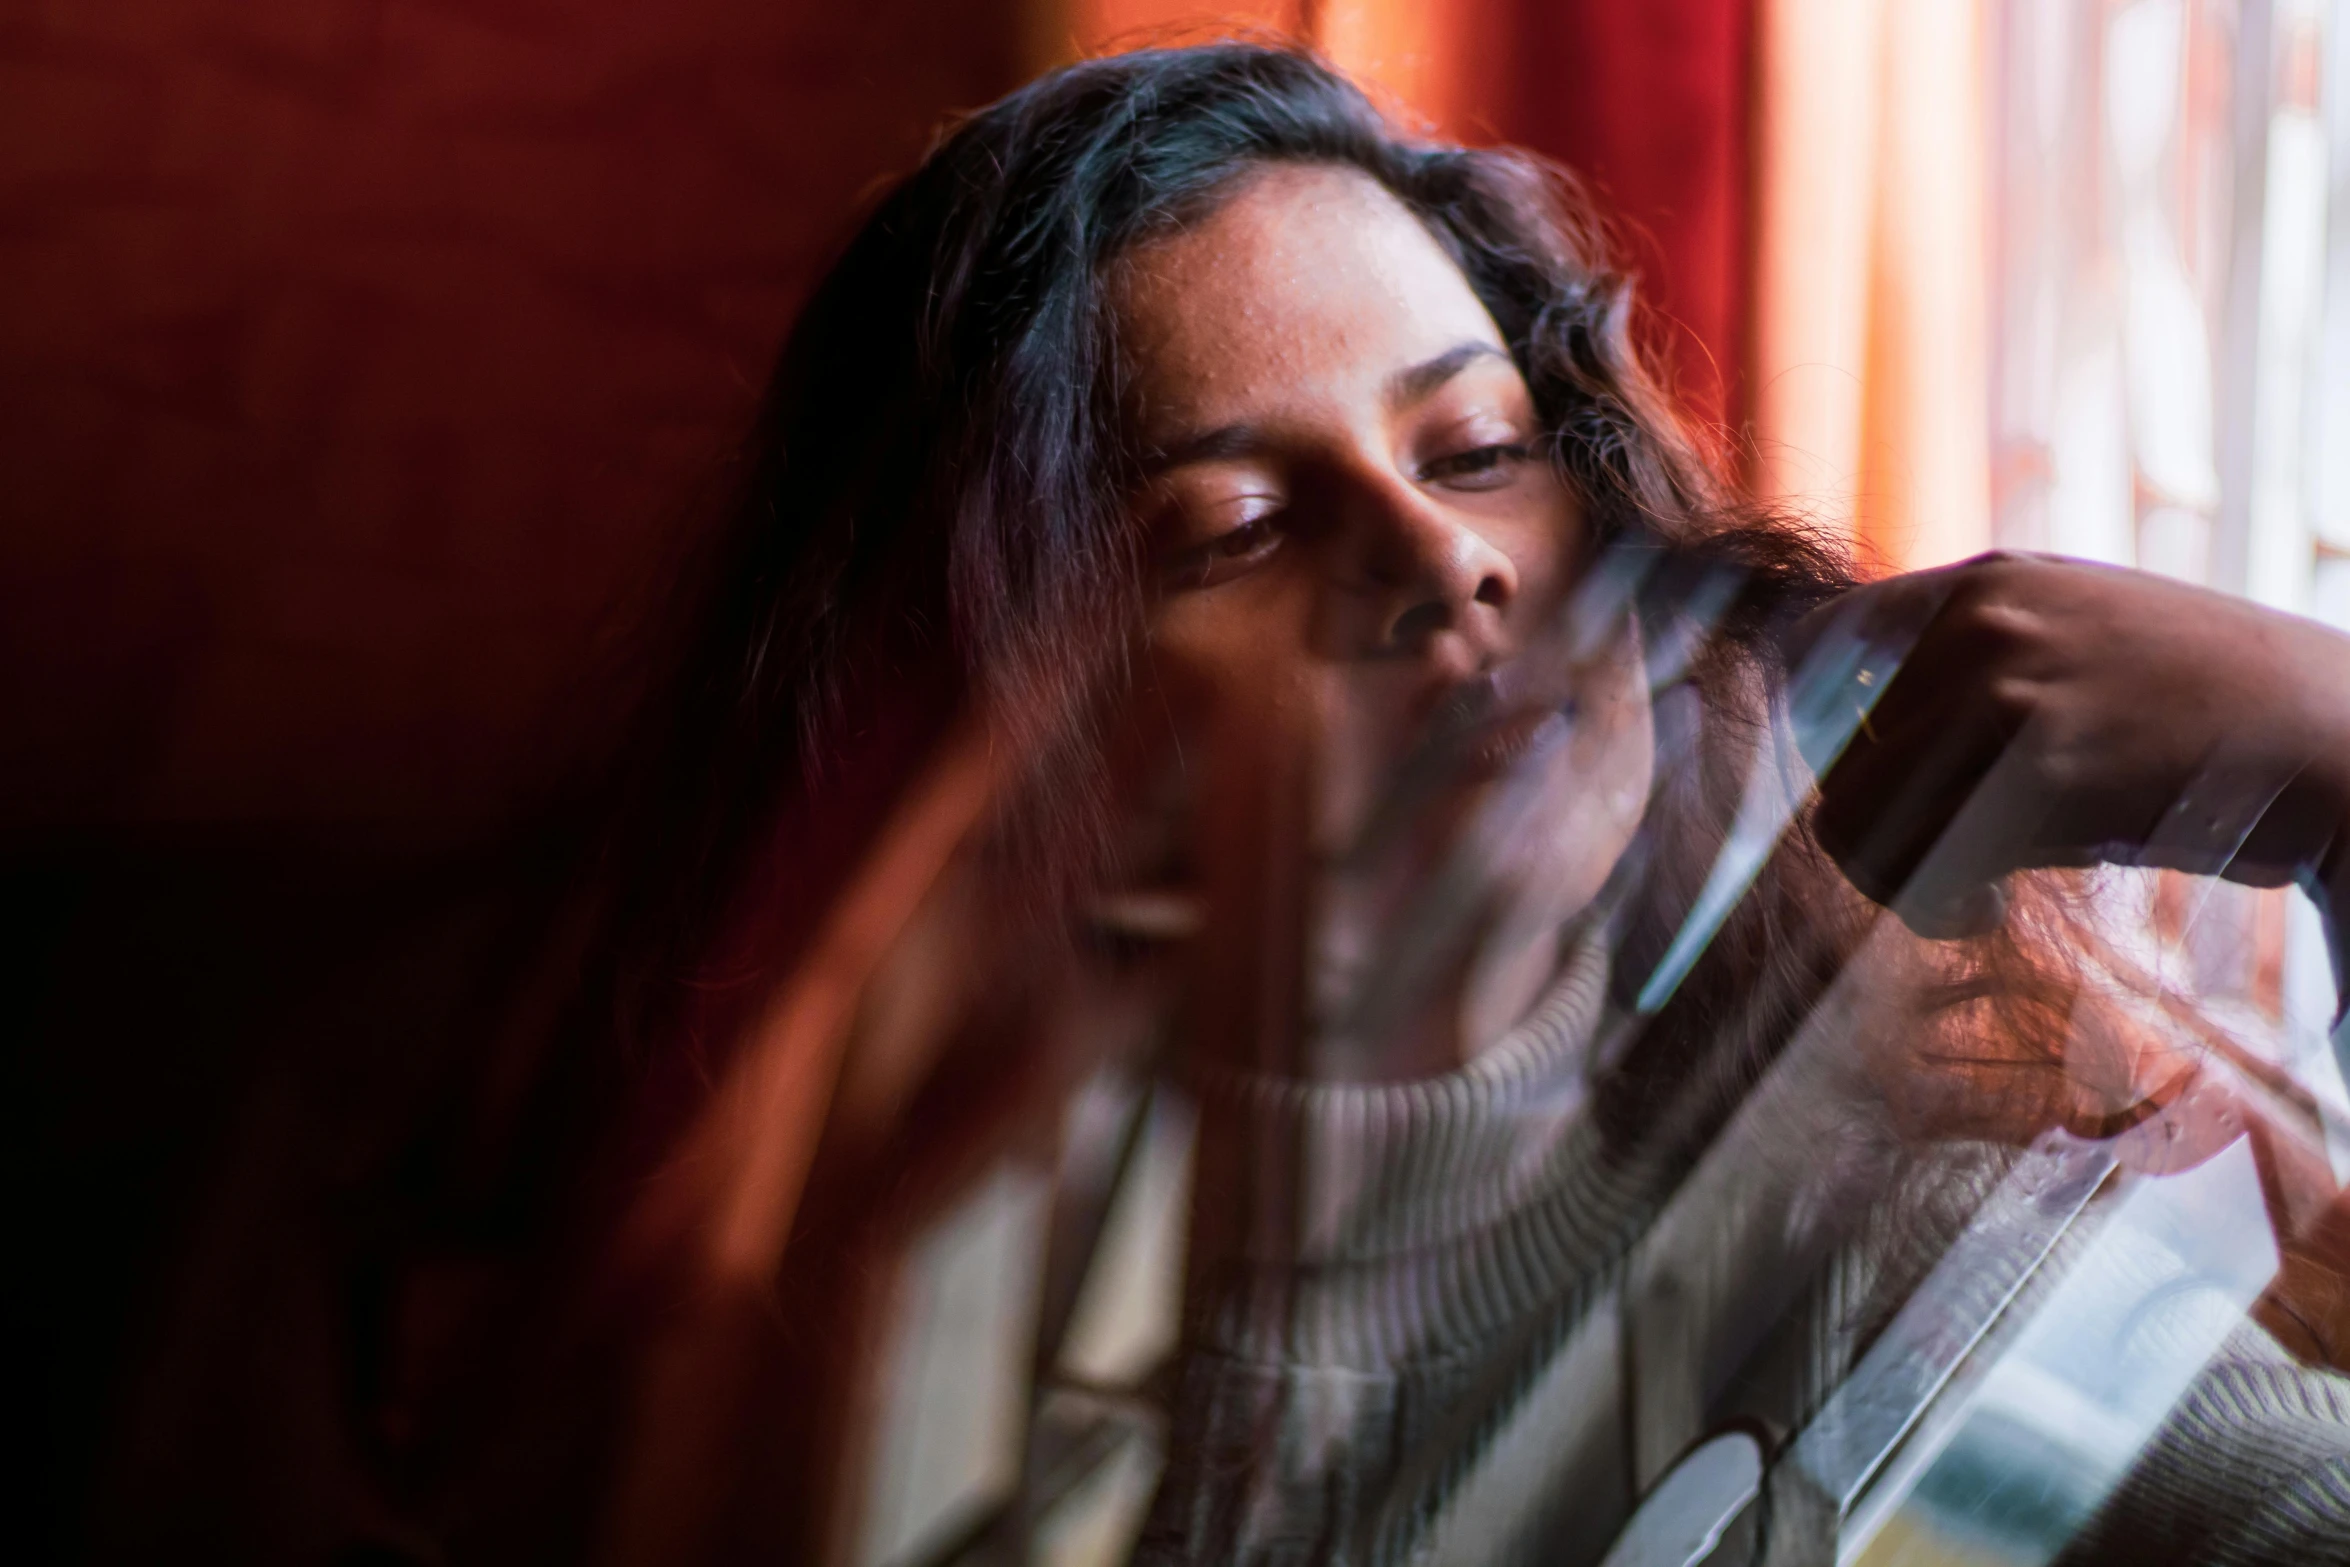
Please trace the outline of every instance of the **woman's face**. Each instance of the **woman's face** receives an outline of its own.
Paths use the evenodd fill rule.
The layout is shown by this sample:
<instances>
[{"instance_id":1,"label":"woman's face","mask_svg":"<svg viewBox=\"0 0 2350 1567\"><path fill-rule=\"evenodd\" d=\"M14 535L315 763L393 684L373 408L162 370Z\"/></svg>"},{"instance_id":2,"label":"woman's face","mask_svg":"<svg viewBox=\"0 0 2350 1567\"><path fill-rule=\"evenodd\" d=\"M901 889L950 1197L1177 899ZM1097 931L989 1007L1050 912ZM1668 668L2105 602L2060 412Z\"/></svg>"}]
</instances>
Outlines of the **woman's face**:
<instances>
[{"instance_id":1,"label":"woman's face","mask_svg":"<svg viewBox=\"0 0 2350 1567\"><path fill-rule=\"evenodd\" d=\"M1186 855L1215 933L1252 958L1250 989L1265 989L1267 950L1294 949L1302 1013L1333 1015L1427 878L1501 794L1504 776L1545 778L1532 858L1515 849L1491 870L1488 903L1525 905L1527 872L1539 872L1542 905L1585 902L1627 841L1646 794L1651 746L1635 641L1623 628L1573 656L1556 630L1583 561L1580 508L1545 456L1532 398L1489 314L1425 226L1365 175L1335 168L1276 166L1254 174L1206 219L1131 255L1117 280L1120 344L1129 371L1131 431L1145 460L1136 506L1157 579L1139 724L1168 728L1184 781Z\"/></svg>"}]
</instances>

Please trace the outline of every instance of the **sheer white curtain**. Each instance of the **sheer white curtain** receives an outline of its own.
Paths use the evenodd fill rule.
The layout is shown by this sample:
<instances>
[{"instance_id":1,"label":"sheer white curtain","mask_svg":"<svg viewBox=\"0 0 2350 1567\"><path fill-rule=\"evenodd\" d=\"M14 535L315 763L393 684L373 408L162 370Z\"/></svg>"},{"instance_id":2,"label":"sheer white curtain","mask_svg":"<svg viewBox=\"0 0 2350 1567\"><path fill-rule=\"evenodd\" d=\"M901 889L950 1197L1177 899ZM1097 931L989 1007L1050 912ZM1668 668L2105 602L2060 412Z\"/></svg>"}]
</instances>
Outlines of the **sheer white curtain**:
<instances>
[{"instance_id":1,"label":"sheer white curtain","mask_svg":"<svg viewBox=\"0 0 2350 1567\"><path fill-rule=\"evenodd\" d=\"M2350 622L2350 277L2350 99L2350 29L2337 24L2333 0L1998 0L1988 20L1991 533L2000 545L2047 549L2165 572L2349 627ZM2336 998L2314 913L2299 895L2182 887L2125 876L2116 896L2139 901L2147 953L2165 976L2280 1027L2284 1048L2317 1059Z\"/></svg>"}]
</instances>

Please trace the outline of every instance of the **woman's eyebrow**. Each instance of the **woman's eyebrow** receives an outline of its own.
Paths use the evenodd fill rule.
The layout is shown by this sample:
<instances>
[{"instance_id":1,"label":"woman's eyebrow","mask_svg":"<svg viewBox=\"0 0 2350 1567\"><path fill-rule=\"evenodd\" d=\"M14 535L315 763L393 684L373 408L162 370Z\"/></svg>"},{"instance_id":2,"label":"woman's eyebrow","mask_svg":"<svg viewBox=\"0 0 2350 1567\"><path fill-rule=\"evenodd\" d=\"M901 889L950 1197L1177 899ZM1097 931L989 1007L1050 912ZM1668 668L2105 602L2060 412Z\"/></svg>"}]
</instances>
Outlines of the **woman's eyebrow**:
<instances>
[{"instance_id":1,"label":"woman's eyebrow","mask_svg":"<svg viewBox=\"0 0 2350 1567\"><path fill-rule=\"evenodd\" d=\"M1508 360L1509 356L1500 346L1486 341L1470 340L1461 343L1428 360L1396 371L1388 378L1382 398L1391 412L1407 408L1431 395L1469 365L1485 358Z\"/></svg>"},{"instance_id":2,"label":"woman's eyebrow","mask_svg":"<svg viewBox=\"0 0 2350 1567\"><path fill-rule=\"evenodd\" d=\"M1253 423L1237 422L1197 432L1187 432L1146 449L1141 455L1142 476L1150 478L1189 464L1241 458L1259 453L1267 443L1261 428ZM1428 397L1471 364L1485 359L1510 360L1506 350L1488 341L1466 340L1429 359L1391 373L1382 389L1382 401L1391 411L1405 408Z\"/></svg>"},{"instance_id":3,"label":"woman's eyebrow","mask_svg":"<svg viewBox=\"0 0 2350 1567\"><path fill-rule=\"evenodd\" d=\"M1142 453L1141 464L1144 477L1155 477L1171 469L1195 463L1232 459L1253 455L1265 446L1263 431L1256 425L1243 422L1229 424L1199 432L1187 432L1170 441L1153 446Z\"/></svg>"}]
</instances>

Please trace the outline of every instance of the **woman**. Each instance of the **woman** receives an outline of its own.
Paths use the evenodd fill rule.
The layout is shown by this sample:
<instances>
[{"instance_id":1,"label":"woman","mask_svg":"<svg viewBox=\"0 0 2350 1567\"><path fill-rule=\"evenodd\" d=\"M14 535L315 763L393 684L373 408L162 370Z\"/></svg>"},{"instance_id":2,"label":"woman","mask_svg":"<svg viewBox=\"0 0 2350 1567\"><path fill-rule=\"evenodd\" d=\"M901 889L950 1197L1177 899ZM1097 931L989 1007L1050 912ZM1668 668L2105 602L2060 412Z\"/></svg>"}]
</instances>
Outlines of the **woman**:
<instances>
[{"instance_id":1,"label":"woman","mask_svg":"<svg viewBox=\"0 0 2350 1567\"><path fill-rule=\"evenodd\" d=\"M1612 1443L1625 1377L1600 1373L1548 1435L1500 1437L1562 1358L1589 1354L1600 1314L1638 1341L1649 1318L1625 1282L1648 1232L1793 1039L1834 1013L1819 1090L1807 1138L1863 1121L1902 1135L1789 1199L1837 1208L1747 1284L1778 1299L1858 1256L1868 1307L1757 1416L1778 1435L1801 1424L2003 1165L1995 1152L2055 1125L2106 1137L2152 1119L2194 1159L2234 1132L2241 1107L2084 982L2056 869L2135 860L2350 896L2350 645L2319 628L2138 574L2011 556L1856 588L1830 549L1743 503L1642 362L1632 292L1573 185L1520 157L1404 140L1345 81L1298 53L1224 46L1123 56L1062 70L963 122L876 210L807 308L776 377L738 522L723 540L615 862L627 891L604 947L610 1010L647 1039L739 1029L751 990L707 984L802 944L880 798L964 714L990 733L1001 774L955 924L979 992L1073 931L1119 936L1120 974L1171 985L1181 1067L1203 1103L1186 1338L1148 1560L1402 1560L1509 1461L1522 1476L1479 1534L1481 1559L1594 1559L1654 1473ZM1790 730L1788 673L1836 662L1892 683L1821 687L1856 710L1851 747L1733 908L1707 916L1706 879L1835 727ZM2208 1490L2164 1538L2190 1552L2267 1516L2243 1485ZM1727 1406L1711 1388L1687 1430L1634 1437L1672 1450ZM884 1103L851 1055L843 1102ZM772 904L776 852L791 853L793 896Z\"/></svg>"}]
</instances>

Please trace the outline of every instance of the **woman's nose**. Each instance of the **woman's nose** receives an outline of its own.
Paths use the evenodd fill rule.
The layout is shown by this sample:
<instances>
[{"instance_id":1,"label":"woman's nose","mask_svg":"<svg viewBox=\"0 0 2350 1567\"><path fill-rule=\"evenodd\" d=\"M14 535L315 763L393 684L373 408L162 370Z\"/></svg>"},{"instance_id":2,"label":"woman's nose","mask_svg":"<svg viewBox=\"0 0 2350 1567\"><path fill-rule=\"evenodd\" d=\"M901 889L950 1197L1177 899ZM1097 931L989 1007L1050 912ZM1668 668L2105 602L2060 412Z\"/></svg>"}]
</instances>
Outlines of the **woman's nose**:
<instances>
[{"instance_id":1,"label":"woman's nose","mask_svg":"<svg viewBox=\"0 0 2350 1567\"><path fill-rule=\"evenodd\" d=\"M1363 499L1363 568L1378 605L1377 637L1382 652L1425 654L1441 643L1457 643L1477 664L1501 650L1503 614L1519 592L1518 567L1506 553L1462 516L1407 484L1390 484Z\"/></svg>"}]
</instances>

